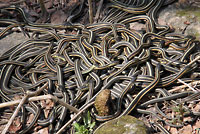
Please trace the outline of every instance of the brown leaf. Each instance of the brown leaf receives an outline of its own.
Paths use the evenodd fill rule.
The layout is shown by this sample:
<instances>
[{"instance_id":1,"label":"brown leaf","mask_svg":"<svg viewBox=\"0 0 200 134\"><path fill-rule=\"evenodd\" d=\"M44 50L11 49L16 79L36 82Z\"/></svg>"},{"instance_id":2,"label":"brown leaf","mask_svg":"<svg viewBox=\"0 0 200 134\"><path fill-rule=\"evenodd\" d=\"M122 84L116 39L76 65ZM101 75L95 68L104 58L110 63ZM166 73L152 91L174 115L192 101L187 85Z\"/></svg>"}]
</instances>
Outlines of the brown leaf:
<instances>
[{"instance_id":1,"label":"brown leaf","mask_svg":"<svg viewBox=\"0 0 200 134\"><path fill-rule=\"evenodd\" d=\"M21 117L17 117L17 118L14 122L14 123L16 126L20 126L21 125L20 118Z\"/></svg>"},{"instance_id":2,"label":"brown leaf","mask_svg":"<svg viewBox=\"0 0 200 134\"><path fill-rule=\"evenodd\" d=\"M72 7L80 1L77 0L71 0L67 3L67 7L71 8Z\"/></svg>"},{"instance_id":3,"label":"brown leaf","mask_svg":"<svg viewBox=\"0 0 200 134\"><path fill-rule=\"evenodd\" d=\"M188 109L189 108L193 109L194 105L195 104L191 103L188 105Z\"/></svg>"},{"instance_id":4,"label":"brown leaf","mask_svg":"<svg viewBox=\"0 0 200 134\"><path fill-rule=\"evenodd\" d=\"M188 116L190 117L184 117L183 121L184 119L184 122L191 122L192 121L192 117Z\"/></svg>"},{"instance_id":5,"label":"brown leaf","mask_svg":"<svg viewBox=\"0 0 200 134\"><path fill-rule=\"evenodd\" d=\"M39 18L39 14L37 13L33 10L29 10L28 12L30 16Z\"/></svg>"},{"instance_id":6,"label":"brown leaf","mask_svg":"<svg viewBox=\"0 0 200 134\"><path fill-rule=\"evenodd\" d=\"M46 101L46 109L49 109L47 110L52 109L53 106L54 108L54 102L52 100L48 99Z\"/></svg>"},{"instance_id":7,"label":"brown leaf","mask_svg":"<svg viewBox=\"0 0 200 134\"><path fill-rule=\"evenodd\" d=\"M13 100L17 100L22 99L22 96L20 96L16 94L15 93Z\"/></svg>"},{"instance_id":8,"label":"brown leaf","mask_svg":"<svg viewBox=\"0 0 200 134\"><path fill-rule=\"evenodd\" d=\"M51 23L54 24L60 24L64 23L64 22L67 18L67 17L63 11L62 10L58 10L52 14L51 19Z\"/></svg>"},{"instance_id":9,"label":"brown leaf","mask_svg":"<svg viewBox=\"0 0 200 134\"><path fill-rule=\"evenodd\" d=\"M49 113L52 108L53 106L54 108L54 102L52 100L48 99L46 100L41 100L40 103L42 108L44 108L44 112L45 118L47 118Z\"/></svg>"},{"instance_id":10,"label":"brown leaf","mask_svg":"<svg viewBox=\"0 0 200 134\"><path fill-rule=\"evenodd\" d=\"M200 128L200 120L197 120L195 124L191 127L193 127L193 130L198 129Z\"/></svg>"},{"instance_id":11,"label":"brown leaf","mask_svg":"<svg viewBox=\"0 0 200 134\"><path fill-rule=\"evenodd\" d=\"M21 126L20 118L17 118L11 125L9 128L9 132L12 133L17 133L17 131L21 129L22 125Z\"/></svg>"},{"instance_id":12,"label":"brown leaf","mask_svg":"<svg viewBox=\"0 0 200 134\"><path fill-rule=\"evenodd\" d=\"M164 128L169 131L171 127L167 125L165 125Z\"/></svg>"},{"instance_id":13,"label":"brown leaf","mask_svg":"<svg viewBox=\"0 0 200 134\"><path fill-rule=\"evenodd\" d=\"M200 102L199 103L198 102L194 108L195 113L196 112L200 112Z\"/></svg>"},{"instance_id":14,"label":"brown leaf","mask_svg":"<svg viewBox=\"0 0 200 134\"><path fill-rule=\"evenodd\" d=\"M45 100L41 100L40 102L41 108L45 108L46 107L46 103Z\"/></svg>"},{"instance_id":15,"label":"brown leaf","mask_svg":"<svg viewBox=\"0 0 200 134\"><path fill-rule=\"evenodd\" d=\"M32 134L38 134L38 131L44 127L40 126L35 126L34 131L34 133Z\"/></svg>"},{"instance_id":16,"label":"brown leaf","mask_svg":"<svg viewBox=\"0 0 200 134\"><path fill-rule=\"evenodd\" d=\"M53 7L53 3L52 0L48 1L45 3L46 10L47 9L48 11L48 9Z\"/></svg>"},{"instance_id":17,"label":"brown leaf","mask_svg":"<svg viewBox=\"0 0 200 134\"><path fill-rule=\"evenodd\" d=\"M50 110L45 109L44 112L45 118L47 118L50 111Z\"/></svg>"},{"instance_id":18,"label":"brown leaf","mask_svg":"<svg viewBox=\"0 0 200 134\"><path fill-rule=\"evenodd\" d=\"M34 114L30 114L28 119L27 124L30 124L34 118Z\"/></svg>"},{"instance_id":19,"label":"brown leaf","mask_svg":"<svg viewBox=\"0 0 200 134\"><path fill-rule=\"evenodd\" d=\"M190 25L190 22L188 21L184 21L184 24L189 25Z\"/></svg>"},{"instance_id":20,"label":"brown leaf","mask_svg":"<svg viewBox=\"0 0 200 134\"><path fill-rule=\"evenodd\" d=\"M191 125L186 125L188 126L184 126L181 130L180 128L179 133L186 134L191 134L192 133L192 129Z\"/></svg>"},{"instance_id":21,"label":"brown leaf","mask_svg":"<svg viewBox=\"0 0 200 134\"><path fill-rule=\"evenodd\" d=\"M48 127L44 127L46 128L41 129L37 132L33 133L36 134L48 134Z\"/></svg>"},{"instance_id":22,"label":"brown leaf","mask_svg":"<svg viewBox=\"0 0 200 134\"><path fill-rule=\"evenodd\" d=\"M53 0L53 4L56 5L60 4L59 3L59 0Z\"/></svg>"},{"instance_id":23,"label":"brown leaf","mask_svg":"<svg viewBox=\"0 0 200 134\"><path fill-rule=\"evenodd\" d=\"M130 29L133 30L140 30L145 29L145 25L137 22L133 22L135 23L130 23Z\"/></svg>"},{"instance_id":24,"label":"brown leaf","mask_svg":"<svg viewBox=\"0 0 200 134\"><path fill-rule=\"evenodd\" d=\"M178 134L178 132L176 128L171 127L170 132L173 134Z\"/></svg>"}]
</instances>

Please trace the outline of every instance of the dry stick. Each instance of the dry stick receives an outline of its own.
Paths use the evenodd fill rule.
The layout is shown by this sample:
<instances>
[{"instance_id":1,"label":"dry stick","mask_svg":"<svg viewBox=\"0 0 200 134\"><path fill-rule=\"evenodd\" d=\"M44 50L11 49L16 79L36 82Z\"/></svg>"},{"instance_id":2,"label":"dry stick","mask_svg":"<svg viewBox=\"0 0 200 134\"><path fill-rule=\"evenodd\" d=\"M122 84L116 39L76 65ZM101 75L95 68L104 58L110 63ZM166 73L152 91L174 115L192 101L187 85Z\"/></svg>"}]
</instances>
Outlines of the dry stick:
<instances>
[{"instance_id":1,"label":"dry stick","mask_svg":"<svg viewBox=\"0 0 200 134\"><path fill-rule=\"evenodd\" d=\"M192 91L197 92L197 90L196 90L188 84L183 81L180 79L178 79L178 81L190 88Z\"/></svg>"},{"instance_id":2,"label":"dry stick","mask_svg":"<svg viewBox=\"0 0 200 134\"><path fill-rule=\"evenodd\" d=\"M39 3L41 8L41 12L42 14L41 16L46 22L48 18L48 13L45 7L44 1L43 0L39 0Z\"/></svg>"},{"instance_id":3,"label":"dry stick","mask_svg":"<svg viewBox=\"0 0 200 134\"><path fill-rule=\"evenodd\" d=\"M89 10L89 19L91 25L93 22L93 11L92 4L92 0L88 0Z\"/></svg>"},{"instance_id":4,"label":"dry stick","mask_svg":"<svg viewBox=\"0 0 200 134\"><path fill-rule=\"evenodd\" d=\"M22 105L27 101L28 97L34 96L39 94L43 89L47 87L48 83L47 83L45 84L41 87L41 88L34 92L27 92L27 95L25 96L24 97L20 102L15 111L8 122L6 126L2 132L2 134L6 134L6 133L8 130L13 121L17 115Z\"/></svg>"},{"instance_id":5,"label":"dry stick","mask_svg":"<svg viewBox=\"0 0 200 134\"><path fill-rule=\"evenodd\" d=\"M35 101L42 100L51 99L56 102L57 102L61 105L67 108L71 111L77 113L80 111L76 108L68 104L62 100L61 100L54 96L49 94L50 95L44 95L33 97L28 98L27 102L28 101ZM18 104L22 101L20 100L14 100L16 101L12 101L3 103L0 104L0 108L6 107Z\"/></svg>"},{"instance_id":6,"label":"dry stick","mask_svg":"<svg viewBox=\"0 0 200 134\"><path fill-rule=\"evenodd\" d=\"M13 121L17 115L21 107L26 101L28 97L28 95L24 96L23 98L17 107L15 111L8 122L2 133L2 134L6 134L6 133L8 130Z\"/></svg>"},{"instance_id":7,"label":"dry stick","mask_svg":"<svg viewBox=\"0 0 200 134\"><path fill-rule=\"evenodd\" d=\"M92 102L90 103L83 108L83 109L78 112L80 113L78 113L71 118L58 132L55 134L61 134L62 132L62 130L63 132L65 128L69 125L77 118L82 114L84 110L85 110L94 104L94 102Z\"/></svg>"},{"instance_id":8,"label":"dry stick","mask_svg":"<svg viewBox=\"0 0 200 134\"><path fill-rule=\"evenodd\" d=\"M39 94L40 94L40 93L43 89L47 87L48 83L47 83L45 84L41 87L41 88L34 92L27 92L27 94L22 100L14 101L10 102L12 103L8 103L9 105L15 103L19 103L19 104L16 109L9 121L3 131L2 134L6 134L6 133L8 130L14 119L17 115L21 107L27 100L27 98L30 102L30 100L34 101L32 100L44 99L44 95L42 99L41 95L40 97L33 97L31 96L35 96ZM68 104L54 96L50 95L48 95L48 98L46 95L47 98L52 99L56 102L57 102L62 105L66 107L72 111L78 114L79 112L79 110L72 106ZM6 106L4 103L2 106ZM28 98L31 97L32 97L32 99Z\"/></svg>"},{"instance_id":9,"label":"dry stick","mask_svg":"<svg viewBox=\"0 0 200 134\"><path fill-rule=\"evenodd\" d=\"M185 88L189 86L186 85L183 85L176 87L168 91L170 92L174 92ZM200 83L200 81L195 81L188 84L189 85L192 86L190 85L195 85Z\"/></svg>"},{"instance_id":10,"label":"dry stick","mask_svg":"<svg viewBox=\"0 0 200 134\"><path fill-rule=\"evenodd\" d=\"M98 18L99 20L100 13L104 0L101 0L99 3L99 4L94 20L95 18L95 22L97 22Z\"/></svg>"},{"instance_id":11,"label":"dry stick","mask_svg":"<svg viewBox=\"0 0 200 134\"><path fill-rule=\"evenodd\" d=\"M51 98L52 99L56 102L57 102L61 105L76 113L77 113L77 114L81 111L76 108L72 106L61 100L54 96L50 95L49 95Z\"/></svg>"},{"instance_id":12,"label":"dry stick","mask_svg":"<svg viewBox=\"0 0 200 134\"><path fill-rule=\"evenodd\" d=\"M191 101L198 100L200 95L200 92L198 91L196 92L195 93L188 96L184 98L179 102L181 103L190 102Z\"/></svg>"},{"instance_id":13,"label":"dry stick","mask_svg":"<svg viewBox=\"0 0 200 134\"><path fill-rule=\"evenodd\" d=\"M169 90L169 92L173 92L184 88L187 87L188 87L188 85L184 85L183 86L182 85L180 89L180 87L174 88L176 89ZM187 66L191 65L197 61L200 60L200 56L197 57L187 65ZM189 84L189 87L191 85L195 83L193 83L191 84ZM199 81L198 80L198 82L199 82ZM195 92L196 92L196 91L195 90Z\"/></svg>"}]
</instances>

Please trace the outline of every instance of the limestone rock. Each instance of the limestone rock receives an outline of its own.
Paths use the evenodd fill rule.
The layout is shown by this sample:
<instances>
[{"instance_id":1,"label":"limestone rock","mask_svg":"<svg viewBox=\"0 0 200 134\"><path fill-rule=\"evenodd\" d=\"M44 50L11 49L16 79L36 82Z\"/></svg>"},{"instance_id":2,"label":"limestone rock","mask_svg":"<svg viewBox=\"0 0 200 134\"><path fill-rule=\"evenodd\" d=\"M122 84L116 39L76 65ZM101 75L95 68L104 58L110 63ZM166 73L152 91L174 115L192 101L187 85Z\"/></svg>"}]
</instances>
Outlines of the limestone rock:
<instances>
[{"instance_id":1,"label":"limestone rock","mask_svg":"<svg viewBox=\"0 0 200 134\"><path fill-rule=\"evenodd\" d=\"M140 120L132 116L128 115L124 116L123 116L119 118L111 120L105 123L98 128L94 133L95 134L147 134L148 132L148 130L143 121Z\"/></svg>"},{"instance_id":2,"label":"limestone rock","mask_svg":"<svg viewBox=\"0 0 200 134\"><path fill-rule=\"evenodd\" d=\"M110 111L110 104L109 106L110 101L110 97L111 91L108 89L104 89L106 90L101 91L101 93L97 96L95 100L95 104L94 104L99 116L105 116L109 115Z\"/></svg>"}]
</instances>

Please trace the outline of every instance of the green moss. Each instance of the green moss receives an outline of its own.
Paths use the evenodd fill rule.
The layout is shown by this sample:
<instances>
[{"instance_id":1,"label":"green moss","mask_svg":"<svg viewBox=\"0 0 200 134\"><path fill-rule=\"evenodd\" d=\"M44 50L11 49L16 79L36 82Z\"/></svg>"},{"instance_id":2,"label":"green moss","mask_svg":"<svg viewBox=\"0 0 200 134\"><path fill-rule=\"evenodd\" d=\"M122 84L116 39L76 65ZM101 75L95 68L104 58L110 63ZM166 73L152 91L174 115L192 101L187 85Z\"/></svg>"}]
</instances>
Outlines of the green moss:
<instances>
[{"instance_id":1,"label":"green moss","mask_svg":"<svg viewBox=\"0 0 200 134\"><path fill-rule=\"evenodd\" d=\"M192 7L188 8L182 9L176 12L177 15L180 16L185 16L189 19L190 19L194 16L193 15L197 17L198 21L200 21L200 8L190 8Z\"/></svg>"},{"instance_id":2,"label":"green moss","mask_svg":"<svg viewBox=\"0 0 200 134\"><path fill-rule=\"evenodd\" d=\"M99 129L94 133L97 134L131 134L129 133L136 134L147 134L147 129L145 125L142 121L137 119L137 118L130 116L126 115L128 116L122 116L121 118L112 120L107 122Z\"/></svg>"},{"instance_id":3,"label":"green moss","mask_svg":"<svg viewBox=\"0 0 200 134\"><path fill-rule=\"evenodd\" d=\"M189 14L190 10L186 9L182 10L177 11L176 15L177 14L179 16L185 16Z\"/></svg>"},{"instance_id":4,"label":"green moss","mask_svg":"<svg viewBox=\"0 0 200 134\"><path fill-rule=\"evenodd\" d=\"M193 29L188 29L187 32L188 35L191 35L197 38L199 38L200 36L200 34L196 29L192 28Z\"/></svg>"},{"instance_id":5,"label":"green moss","mask_svg":"<svg viewBox=\"0 0 200 134\"><path fill-rule=\"evenodd\" d=\"M195 37L200 37L200 35L197 31L195 34Z\"/></svg>"}]
</instances>

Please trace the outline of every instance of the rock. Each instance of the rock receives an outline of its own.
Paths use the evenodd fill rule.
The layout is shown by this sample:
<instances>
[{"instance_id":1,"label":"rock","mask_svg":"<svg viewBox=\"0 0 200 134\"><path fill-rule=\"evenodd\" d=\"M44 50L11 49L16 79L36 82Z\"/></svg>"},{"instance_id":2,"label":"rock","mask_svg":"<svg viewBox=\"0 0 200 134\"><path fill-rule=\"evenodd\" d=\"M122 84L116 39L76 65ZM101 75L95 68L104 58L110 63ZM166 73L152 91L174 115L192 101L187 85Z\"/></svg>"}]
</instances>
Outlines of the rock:
<instances>
[{"instance_id":1,"label":"rock","mask_svg":"<svg viewBox=\"0 0 200 134\"><path fill-rule=\"evenodd\" d=\"M132 116L128 115L124 116L123 116L119 118L111 120L105 123L95 130L94 134L147 134L148 132L148 130L143 121L140 120Z\"/></svg>"},{"instance_id":2,"label":"rock","mask_svg":"<svg viewBox=\"0 0 200 134\"><path fill-rule=\"evenodd\" d=\"M95 105L95 109L97 110L99 116L105 116L109 115L110 111L111 113L110 105L111 97L110 99L111 91L108 89L104 89L106 90L101 91L101 93L96 97L94 105Z\"/></svg>"},{"instance_id":3,"label":"rock","mask_svg":"<svg viewBox=\"0 0 200 134\"><path fill-rule=\"evenodd\" d=\"M28 39L28 38L23 35L23 33L20 33L14 32L1 39L0 40L0 49L1 47L0 51L0 55L1 55L7 51L11 48Z\"/></svg>"},{"instance_id":4,"label":"rock","mask_svg":"<svg viewBox=\"0 0 200 134\"><path fill-rule=\"evenodd\" d=\"M166 24L174 28L176 30L173 32L187 35L191 35L197 38L198 40L200 37L200 22L199 24L200 16L200 12L199 14L200 8L196 7L191 7L191 5L188 7L176 6L179 4L185 3L179 1L178 3L174 3L161 10L160 9L160 13L158 13L158 23L162 25L162 24L164 25ZM188 2L186 0L184 1Z\"/></svg>"}]
</instances>

